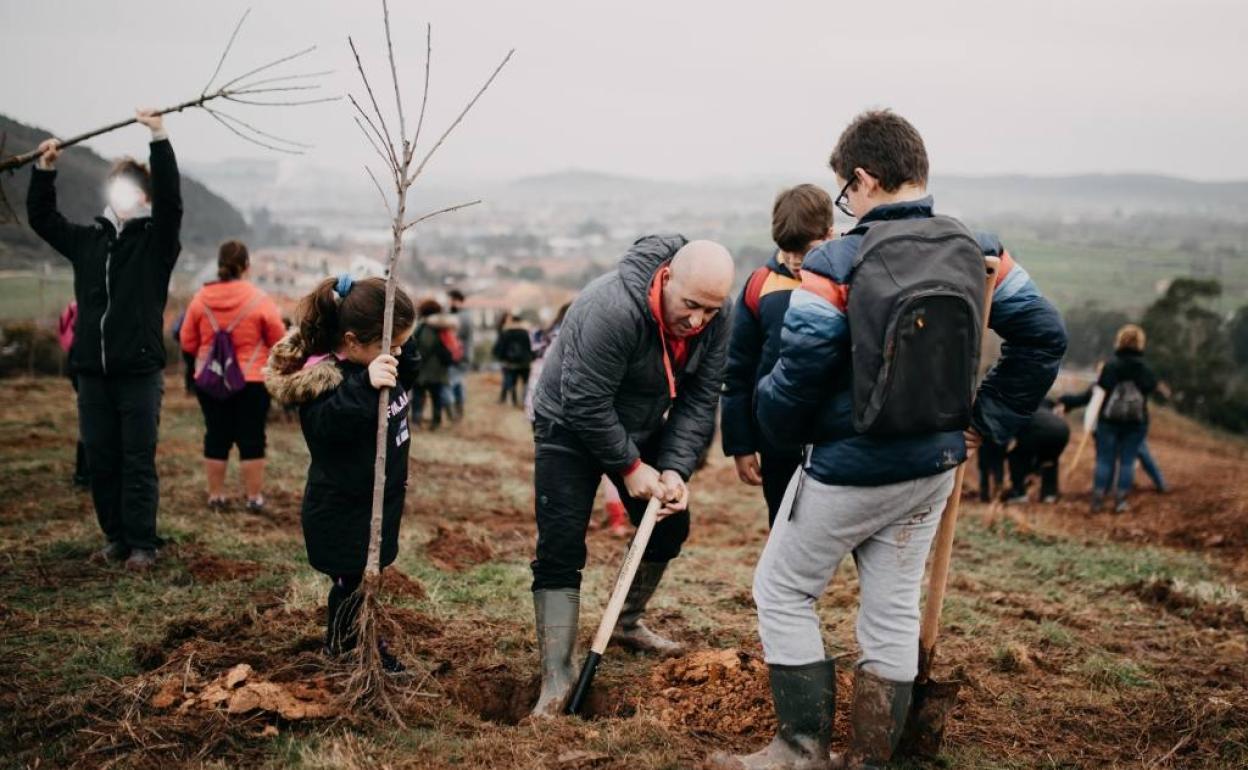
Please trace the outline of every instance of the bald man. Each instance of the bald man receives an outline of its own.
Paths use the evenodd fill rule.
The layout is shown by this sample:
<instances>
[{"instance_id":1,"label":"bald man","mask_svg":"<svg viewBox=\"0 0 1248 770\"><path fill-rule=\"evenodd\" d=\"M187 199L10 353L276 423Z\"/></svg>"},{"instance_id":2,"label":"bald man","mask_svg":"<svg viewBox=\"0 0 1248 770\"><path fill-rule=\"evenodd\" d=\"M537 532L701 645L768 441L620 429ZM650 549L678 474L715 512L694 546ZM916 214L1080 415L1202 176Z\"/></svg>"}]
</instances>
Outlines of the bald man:
<instances>
[{"instance_id":1,"label":"bald man","mask_svg":"<svg viewBox=\"0 0 1248 770\"><path fill-rule=\"evenodd\" d=\"M561 713L576 679L572 664L579 614L579 588L587 554L585 537L599 480L605 473L621 492L634 525L639 523L649 498L660 497L664 504L611 641L634 650L668 656L681 654L683 647L644 626L641 617L670 560L678 555L689 530L688 480L712 438L726 352L728 325L723 308L733 284L733 262L727 250L719 244L669 235L638 239L614 271L590 283L574 302L548 355L534 397L536 519L538 534L532 584L543 685L533 716L548 717Z\"/></svg>"}]
</instances>

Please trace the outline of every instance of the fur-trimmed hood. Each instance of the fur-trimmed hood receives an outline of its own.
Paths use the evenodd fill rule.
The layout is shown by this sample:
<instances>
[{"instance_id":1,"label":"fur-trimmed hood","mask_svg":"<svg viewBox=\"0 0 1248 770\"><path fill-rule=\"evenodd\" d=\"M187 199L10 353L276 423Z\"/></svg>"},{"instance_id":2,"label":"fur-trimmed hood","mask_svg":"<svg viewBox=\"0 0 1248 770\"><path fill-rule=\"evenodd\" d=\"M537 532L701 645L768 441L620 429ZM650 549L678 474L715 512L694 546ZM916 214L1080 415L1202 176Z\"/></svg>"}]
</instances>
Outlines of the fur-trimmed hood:
<instances>
[{"instance_id":1,"label":"fur-trimmed hood","mask_svg":"<svg viewBox=\"0 0 1248 770\"><path fill-rule=\"evenodd\" d=\"M311 401L323 394L337 388L343 382L343 374L332 354L310 366L306 365L309 355L305 349L297 326L272 347L264 373L266 387L272 397L283 404L296 405Z\"/></svg>"}]
</instances>

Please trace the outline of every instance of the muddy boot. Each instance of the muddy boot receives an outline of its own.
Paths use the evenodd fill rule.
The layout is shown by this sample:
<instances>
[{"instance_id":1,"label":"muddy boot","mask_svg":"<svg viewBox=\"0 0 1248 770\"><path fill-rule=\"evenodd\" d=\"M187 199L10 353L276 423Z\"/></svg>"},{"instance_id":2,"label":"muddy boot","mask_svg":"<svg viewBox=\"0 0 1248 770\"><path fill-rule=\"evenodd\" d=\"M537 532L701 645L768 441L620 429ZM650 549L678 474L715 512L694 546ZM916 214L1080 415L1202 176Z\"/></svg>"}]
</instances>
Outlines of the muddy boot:
<instances>
[{"instance_id":1,"label":"muddy boot","mask_svg":"<svg viewBox=\"0 0 1248 770\"><path fill-rule=\"evenodd\" d=\"M579 621L579 591L575 589L552 589L533 591L541 674L541 692L531 715L535 719L552 718L562 714L577 679L572 661Z\"/></svg>"},{"instance_id":2,"label":"muddy boot","mask_svg":"<svg viewBox=\"0 0 1248 770\"><path fill-rule=\"evenodd\" d=\"M851 739L844 766L850 770L880 770L887 765L900 739L912 698L913 682L895 682L883 679L859 667L855 673L853 700L850 713Z\"/></svg>"},{"instance_id":3,"label":"muddy boot","mask_svg":"<svg viewBox=\"0 0 1248 770\"><path fill-rule=\"evenodd\" d=\"M710 767L722 770L827 770L833 767L829 752L835 704L835 664L831 659L802 666L769 665L769 675L777 721L777 733L770 744L759 752L747 755L714 754L709 761Z\"/></svg>"},{"instance_id":4,"label":"muddy boot","mask_svg":"<svg viewBox=\"0 0 1248 770\"><path fill-rule=\"evenodd\" d=\"M641 618L667 567L667 562L643 562L639 566L619 617L617 626L611 637L611 642L630 650L657 654L663 657L675 657L684 654L684 646L652 631L641 622Z\"/></svg>"}]
</instances>

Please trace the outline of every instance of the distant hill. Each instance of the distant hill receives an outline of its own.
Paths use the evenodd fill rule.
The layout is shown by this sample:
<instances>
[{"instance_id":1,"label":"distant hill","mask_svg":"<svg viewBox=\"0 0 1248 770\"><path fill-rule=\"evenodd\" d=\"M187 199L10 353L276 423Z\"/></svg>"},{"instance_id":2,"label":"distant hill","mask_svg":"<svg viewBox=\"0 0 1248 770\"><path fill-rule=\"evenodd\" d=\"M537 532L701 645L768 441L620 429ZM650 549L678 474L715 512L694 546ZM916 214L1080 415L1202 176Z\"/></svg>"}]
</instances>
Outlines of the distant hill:
<instances>
[{"instance_id":1,"label":"distant hill","mask_svg":"<svg viewBox=\"0 0 1248 770\"><path fill-rule=\"evenodd\" d=\"M247 226L243 216L228 202L182 172L182 190L185 212L182 232L183 250L211 254L222 239L246 235ZM87 222L101 213L104 180L112 162L80 146L68 149L58 161L58 206L70 221ZM30 230L26 223L25 206L30 172L28 166L11 175L0 175L0 180L10 204L20 217L21 224L0 225L0 269L27 268L46 261L64 262L59 256ZM53 133L43 129L29 126L0 115L0 132L6 135L6 153L20 153L32 148ZM146 147L136 144L135 154L143 153Z\"/></svg>"},{"instance_id":2,"label":"distant hill","mask_svg":"<svg viewBox=\"0 0 1248 770\"><path fill-rule=\"evenodd\" d=\"M1137 214L1189 215L1248 222L1248 181L1226 182L1202 182L1160 175L1136 174L1099 174L1052 177L1021 175L982 176L936 175L929 186L942 210L973 218L1007 214L1043 218L1105 219ZM782 176L749 179L731 178L675 182L581 170L574 170L517 178L506 189L519 197L559 200L607 201L646 198L652 201L701 199L708 205L739 205L747 201L768 210L771 198L781 188L807 180L830 188L834 182L830 171L816 168L805 178Z\"/></svg>"}]
</instances>

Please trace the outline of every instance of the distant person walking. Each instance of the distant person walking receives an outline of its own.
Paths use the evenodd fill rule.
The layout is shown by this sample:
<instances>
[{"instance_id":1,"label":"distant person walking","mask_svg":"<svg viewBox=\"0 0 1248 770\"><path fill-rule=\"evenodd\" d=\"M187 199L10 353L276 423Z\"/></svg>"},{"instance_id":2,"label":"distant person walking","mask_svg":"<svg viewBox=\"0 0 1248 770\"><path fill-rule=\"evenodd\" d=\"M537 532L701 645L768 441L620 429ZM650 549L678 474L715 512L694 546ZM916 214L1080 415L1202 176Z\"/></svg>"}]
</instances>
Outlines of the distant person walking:
<instances>
[{"instance_id":1,"label":"distant person walking","mask_svg":"<svg viewBox=\"0 0 1248 770\"><path fill-rule=\"evenodd\" d=\"M28 222L36 233L72 263L78 312L69 367L77 374L80 434L86 446L94 507L108 544L92 558L125 562L128 569L141 571L152 567L162 541L155 530L159 496L155 459L166 356L163 322L171 273L180 253L179 236L183 210L177 161L160 116L149 110L139 110L135 119L151 131L150 168L129 157L118 161L109 173L104 212L90 225L72 224L58 211L54 165L59 155L58 140L49 139L40 144L41 157L32 171L27 203Z\"/></svg>"},{"instance_id":2,"label":"distant person walking","mask_svg":"<svg viewBox=\"0 0 1248 770\"><path fill-rule=\"evenodd\" d=\"M438 430L441 426L444 406L444 393L449 383L449 370L463 357L457 334L458 323L454 317L444 313L441 304L432 299L426 299L418 305L417 313L419 321L412 335L419 361L414 389L415 408L413 412L414 418L419 424L426 396L430 404L430 430Z\"/></svg>"},{"instance_id":3,"label":"distant person walking","mask_svg":"<svg viewBox=\"0 0 1248 770\"><path fill-rule=\"evenodd\" d=\"M503 376L499 400L500 405L510 398L512 405L518 407L524 404L527 397L528 384L534 354L532 340L529 329L518 316L512 313L505 313L500 322L497 337L493 350L494 357L501 363Z\"/></svg>"},{"instance_id":4,"label":"distant person walking","mask_svg":"<svg viewBox=\"0 0 1248 770\"><path fill-rule=\"evenodd\" d=\"M1140 448L1146 439L1149 425L1148 398L1158 387L1158 378L1143 358L1147 335L1142 328L1132 323L1122 327L1116 335L1114 355L1102 368L1096 383L1106 394L1099 413L1095 435L1096 451L1092 512L1100 512L1115 476L1117 480L1114 511L1119 514L1129 510L1127 498L1134 481L1135 467ZM1062 403L1067 409L1086 405L1091 397L1090 391L1083 395L1062 397Z\"/></svg>"},{"instance_id":5,"label":"distant person walking","mask_svg":"<svg viewBox=\"0 0 1248 770\"><path fill-rule=\"evenodd\" d=\"M458 289L453 289L448 292L450 313L454 316L457 323L456 333L462 353L461 358L448 367L448 385L444 392L443 402L452 421L457 421L463 418L465 401L465 376L472 370L474 345L474 335L472 315L463 308L467 297Z\"/></svg>"},{"instance_id":6,"label":"distant person walking","mask_svg":"<svg viewBox=\"0 0 1248 770\"><path fill-rule=\"evenodd\" d=\"M247 508L254 513L264 509L263 485L265 469L266 427L270 398L264 384L263 370L271 348L286 333L279 310L271 298L247 280L250 264L248 249L241 241L229 240L220 245L218 259L218 280L204 285L190 301L179 334L182 351L195 357L196 394L205 422L203 454L208 490L208 507L222 511L229 505L225 490L228 459L232 447L237 446ZM211 367L218 359L212 354L220 331L231 341L234 362L241 372L245 385L223 397L209 387L199 387L205 367Z\"/></svg>"}]
</instances>

